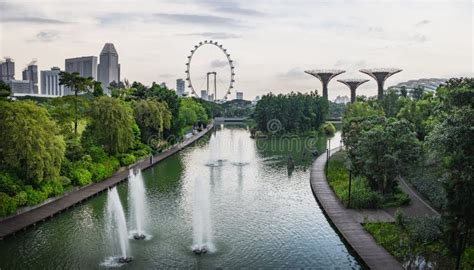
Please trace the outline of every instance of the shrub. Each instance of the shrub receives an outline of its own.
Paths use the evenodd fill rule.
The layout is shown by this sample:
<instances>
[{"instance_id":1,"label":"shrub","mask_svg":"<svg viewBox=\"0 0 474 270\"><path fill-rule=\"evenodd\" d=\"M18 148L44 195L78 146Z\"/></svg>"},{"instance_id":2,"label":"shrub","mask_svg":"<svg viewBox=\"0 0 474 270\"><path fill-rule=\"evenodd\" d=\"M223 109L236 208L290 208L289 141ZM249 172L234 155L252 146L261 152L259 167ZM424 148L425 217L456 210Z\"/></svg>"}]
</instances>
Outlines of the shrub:
<instances>
[{"instance_id":1,"label":"shrub","mask_svg":"<svg viewBox=\"0 0 474 270\"><path fill-rule=\"evenodd\" d=\"M0 172L0 192L3 192L11 196L13 196L22 189L22 184L18 178L13 174L12 174L5 172Z\"/></svg>"},{"instance_id":2,"label":"shrub","mask_svg":"<svg viewBox=\"0 0 474 270\"><path fill-rule=\"evenodd\" d=\"M17 207L25 205L28 201L28 197L26 192L25 191L21 191L17 193L14 198L16 201L16 203Z\"/></svg>"},{"instance_id":3,"label":"shrub","mask_svg":"<svg viewBox=\"0 0 474 270\"><path fill-rule=\"evenodd\" d=\"M14 213L16 211L17 205L16 200L12 198L7 194L3 192L0 192L0 216L2 217L7 216Z\"/></svg>"},{"instance_id":4,"label":"shrub","mask_svg":"<svg viewBox=\"0 0 474 270\"><path fill-rule=\"evenodd\" d=\"M60 181L52 181L51 180L50 185L52 189L52 195L55 196L61 195L64 191L64 190L63 186Z\"/></svg>"},{"instance_id":5,"label":"shrub","mask_svg":"<svg viewBox=\"0 0 474 270\"><path fill-rule=\"evenodd\" d=\"M441 225L441 217L425 217L413 218L409 219L408 223L406 227L410 237L414 242L419 243L427 244L433 242L437 240L442 236Z\"/></svg>"},{"instance_id":6,"label":"shrub","mask_svg":"<svg viewBox=\"0 0 474 270\"><path fill-rule=\"evenodd\" d=\"M48 197L53 194L53 189L49 181L47 182L45 182L41 183L40 188L41 191Z\"/></svg>"},{"instance_id":7,"label":"shrub","mask_svg":"<svg viewBox=\"0 0 474 270\"><path fill-rule=\"evenodd\" d=\"M136 159L134 155L132 154L121 154L117 156L119 157L118 158L120 162L120 163L122 166L126 166L130 165L134 163Z\"/></svg>"},{"instance_id":8,"label":"shrub","mask_svg":"<svg viewBox=\"0 0 474 270\"><path fill-rule=\"evenodd\" d=\"M76 185L83 186L91 183L92 175L87 169L81 168L75 168L71 173L71 179L74 185Z\"/></svg>"},{"instance_id":9,"label":"shrub","mask_svg":"<svg viewBox=\"0 0 474 270\"><path fill-rule=\"evenodd\" d=\"M60 176L60 184L64 187L71 185L71 180L66 176Z\"/></svg>"},{"instance_id":10,"label":"shrub","mask_svg":"<svg viewBox=\"0 0 474 270\"><path fill-rule=\"evenodd\" d=\"M95 163L91 166L90 171L92 174L92 179L95 183L96 182L100 181L107 177L106 171L106 167L103 164L99 163Z\"/></svg>"},{"instance_id":11,"label":"shrub","mask_svg":"<svg viewBox=\"0 0 474 270\"><path fill-rule=\"evenodd\" d=\"M97 146L93 146L89 147L87 152L91 157L93 162L104 162L108 157L105 151L101 147Z\"/></svg>"},{"instance_id":12,"label":"shrub","mask_svg":"<svg viewBox=\"0 0 474 270\"><path fill-rule=\"evenodd\" d=\"M28 186L25 187L25 191L27 194L27 196L28 200L27 205L31 206L36 205L42 202L47 199L47 195L43 192L38 190L34 190L33 187L28 185Z\"/></svg>"},{"instance_id":13,"label":"shrub","mask_svg":"<svg viewBox=\"0 0 474 270\"><path fill-rule=\"evenodd\" d=\"M407 218L403 212L400 208L398 208L395 213L395 224L400 227L403 228L404 228L407 222Z\"/></svg>"},{"instance_id":14,"label":"shrub","mask_svg":"<svg viewBox=\"0 0 474 270\"><path fill-rule=\"evenodd\" d=\"M112 176L115 171L120 167L120 162L114 157L109 157L103 164L105 167L106 178Z\"/></svg>"},{"instance_id":15,"label":"shrub","mask_svg":"<svg viewBox=\"0 0 474 270\"><path fill-rule=\"evenodd\" d=\"M324 132L326 135L331 136L335 134L336 133L336 129L334 125L330 122L326 122L323 127L324 131Z\"/></svg>"}]
</instances>

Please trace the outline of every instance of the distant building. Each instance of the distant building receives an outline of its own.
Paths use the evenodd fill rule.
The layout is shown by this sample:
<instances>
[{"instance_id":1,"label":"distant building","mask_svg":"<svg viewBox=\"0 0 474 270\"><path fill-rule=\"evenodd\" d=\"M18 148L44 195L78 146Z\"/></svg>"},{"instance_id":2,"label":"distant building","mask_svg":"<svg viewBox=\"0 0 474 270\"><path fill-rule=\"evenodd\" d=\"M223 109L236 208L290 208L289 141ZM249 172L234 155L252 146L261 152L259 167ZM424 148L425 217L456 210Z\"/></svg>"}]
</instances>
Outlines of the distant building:
<instances>
[{"instance_id":1,"label":"distant building","mask_svg":"<svg viewBox=\"0 0 474 270\"><path fill-rule=\"evenodd\" d=\"M335 100L334 99L334 103L339 104L346 104L350 102L350 98L347 96L337 96Z\"/></svg>"},{"instance_id":2,"label":"distant building","mask_svg":"<svg viewBox=\"0 0 474 270\"><path fill-rule=\"evenodd\" d=\"M110 91L108 88L111 82L120 83L120 65L118 61L118 54L113 44L111 43L106 43L103 48L100 54L100 63L98 66L98 81L101 81L102 88L107 95L110 95Z\"/></svg>"},{"instance_id":3,"label":"distant building","mask_svg":"<svg viewBox=\"0 0 474 270\"><path fill-rule=\"evenodd\" d=\"M210 94L209 96L208 94L208 100L210 101L214 101L214 94Z\"/></svg>"},{"instance_id":4,"label":"distant building","mask_svg":"<svg viewBox=\"0 0 474 270\"><path fill-rule=\"evenodd\" d=\"M236 99L239 100L243 100L243 92L236 92Z\"/></svg>"},{"instance_id":5,"label":"distant building","mask_svg":"<svg viewBox=\"0 0 474 270\"><path fill-rule=\"evenodd\" d=\"M59 84L60 77L59 72L60 74L60 70L58 67L54 67L50 70L40 71L41 77L41 95L54 96L63 96L64 94L64 86Z\"/></svg>"},{"instance_id":6,"label":"distant building","mask_svg":"<svg viewBox=\"0 0 474 270\"><path fill-rule=\"evenodd\" d=\"M95 80L97 80L97 56L84 56L86 57L81 57L65 59L65 72L70 73L77 72L82 77L86 78L91 77ZM73 93L70 88L65 87L64 91L64 95L68 95Z\"/></svg>"},{"instance_id":7,"label":"distant building","mask_svg":"<svg viewBox=\"0 0 474 270\"><path fill-rule=\"evenodd\" d=\"M177 79L176 82L176 92L178 96L184 96L185 88L185 81L182 79Z\"/></svg>"},{"instance_id":8,"label":"distant building","mask_svg":"<svg viewBox=\"0 0 474 270\"><path fill-rule=\"evenodd\" d=\"M206 100L208 100L208 95L207 90L201 90L201 99Z\"/></svg>"},{"instance_id":9,"label":"distant building","mask_svg":"<svg viewBox=\"0 0 474 270\"><path fill-rule=\"evenodd\" d=\"M404 86L408 93L412 91L414 89L418 87L422 87L426 91L435 91L438 87L439 85L444 83L448 80L445 79L437 78L427 78L423 79L411 80L408 81L399 83L393 86L389 87L389 89L394 89L398 91L400 91Z\"/></svg>"},{"instance_id":10,"label":"distant building","mask_svg":"<svg viewBox=\"0 0 474 270\"><path fill-rule=\"evenodd\" d=\"M31 85L29 80L10 80L7 82L10 86L13 97L16 94L36 94L31 91Z\"/></svg>"},{"instance_id":11,"label":"distant building","mask_svg":"<svg viewBox=\"0 0 474 270\"><path fill-rule=\"evenodd\" d=\"M0 80L2 80L6 82L15 79L15 64L11 58L5 58L5 60L4 62L0 62Z\"/></svg>"},{"instance_id":12,"label":"distant building","mask_svg":"<svg viewBox=\"0 0 474 270\"><path fill-rule=\"evenodd\" d=\"M29 93L36 94L38 94L39 93L38 88L38 68L36 64L30 64L22 73L22 77L24 81L29 81L30 83L30 89Z\"/></svg>"}]
</instances>

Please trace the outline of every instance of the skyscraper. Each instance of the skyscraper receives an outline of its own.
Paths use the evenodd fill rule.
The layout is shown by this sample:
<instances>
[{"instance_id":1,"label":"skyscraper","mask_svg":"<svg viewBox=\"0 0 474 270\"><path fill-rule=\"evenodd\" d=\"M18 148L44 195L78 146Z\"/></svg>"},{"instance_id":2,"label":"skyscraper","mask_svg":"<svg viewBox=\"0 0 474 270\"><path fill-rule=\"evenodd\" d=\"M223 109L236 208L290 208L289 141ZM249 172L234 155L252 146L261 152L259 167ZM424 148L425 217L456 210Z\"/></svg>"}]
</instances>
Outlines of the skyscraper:
<instances>
[{"instance_id":1,"label":"skyscraper","mask_svg":"<svg viewBox=\"0 0 474 270\"><path fill-rule=\"evenodd\" d=\"M243 92L236 92L236 99L239 100L243 100Z\"/></svg>"},{"instance_id":2,"label":"skyscraper","mask_svg":"<svg viewBox=\"0 0 474 270\"><path fill-rule=\"evenodd\" d=\"M95 80L97 80L97 56L86 56L84 57L70 58L65 60L65 72L71 73L76 72L82 77L86 78L91 77ZM64 95L69 95L72 91L67 86L64 90Z\"/></svg>"},{"instance_id":3,"label":"skyscraper","mask_svg":"<svg viewBox=\"0 0 474 270\"><path fill-rule=\"evenodd\" d=\"M182 96L184 95L185 87L185 81L182 79L177 79L176 82L176 91L178 96Z\"/></svg>"},{"instance_id":4,"label":"skyscraper","mask_svg":"<svg viewBox=\"0 0 474 270\"><path fill-rule=\"evenodd\" d=\"M208 94L207 90L201 90L201 99L206 100L208 100Z\"/></svg>"},{"instance_id":5,"label":"skyscraper","mask_svg":"<svg viewBox=\"0 0 474 270\"><path fill-rule=\"evenodd\" d=\"M15 70L15 65L12 59L7 57L4 62L0 62L0 80L2 80L6 82L12 80L14 80Z\"/></svg>"},{"instance_id":6,"label":"skyscraper","mask_svg":"<svg viewBox=\"0 0 474 270\"><path fill-rule=\"evenodd\" d=\"M52 70L45 70L40 72L41 76L41 95L58 96L63 96L64 94L64 86L59 84L60 74L59 76L60 70L58 67L54 67L50 69Z\"/></svg>"},{"instance_id":7,"label":"skyscraper","mask_svg":"<svg viewBox=\"0 0 474 270\"><path fill-rule=\"evenodd\" d=\"M23 80L28 81L29 81L30 85L30 93L35 94L39 94L38 88L37 83L38 85L38 68L36 64L29 64L27 68L23 70L22 75Z\"/></svg>"},{"instance_id":8,"label":"skyscraper","mask_svg":"<svg viewBox=\"0 0 474 270\"><path fill-rule=\"evenodd\" d=\"M98 79L101 83L104 91L107 95L110 95L110 91L108 88L111 82L115 81L116 83L120 83L120 65L118 62L118 54L113 44L111 43L106 43L103 48L100 55L100 62L98 66Z\"/></svg>"}]
</instances>

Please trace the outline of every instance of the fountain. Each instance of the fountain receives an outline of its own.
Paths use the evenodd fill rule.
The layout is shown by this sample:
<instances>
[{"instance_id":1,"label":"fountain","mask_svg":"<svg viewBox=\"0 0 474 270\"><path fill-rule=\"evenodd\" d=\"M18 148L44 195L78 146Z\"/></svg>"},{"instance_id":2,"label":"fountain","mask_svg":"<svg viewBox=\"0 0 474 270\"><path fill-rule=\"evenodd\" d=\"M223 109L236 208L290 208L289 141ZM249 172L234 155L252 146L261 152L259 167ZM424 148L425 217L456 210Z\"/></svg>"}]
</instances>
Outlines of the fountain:
<instances>
[{"instance_id":1,"label":"fountain","mask_svg":"<svg viewBox=\"0 0 474 270\"><path fill-rule=\"evenodd\" d=\"M248 162L244 162L243 159L243 143L241 138L239 138L238 145L238 161L233 163L234 165L239 166L244 166L248 164Z\"/></svg>"},{"instance_id":2,"label":"fountain","mask_svg":"<svg viewBox=\"0 0 474 270\"><path fill-rule=\"evenodd\" d=\"M128 235L126 221L125 216L119 196L116 187L113 187L108 190L107 200L106 215L106 226L108 237L111 242L114 254L120 253L120 257L116 257L116 255L111 259L115 262L120 264L132 262L132 259L129 255L129 248Z\"/></svg>"},{"instance_id":3,"label":"fountain","mask_svg":"<svg viewBox=\"0 0 474 270\"><path fill-rule=\"evenodd\" d=\"M209 193L207 184L202 177L198 177L195 179L194 194L193 217L193 242L192 251L196 254L200 255L209 252L213 252L215 248L212 241L212 225L210 213Z\"/></svg>"},{"instance_id":4,"label":"fountain","mask_svg":"<svg viewBox=\"0 0 474 270\"><path fill-rule=\"evenodd\" d=\"M218 167L222 166L225 161L224 159L220 159L220 141L217 135L212 135L212 136L209 142L209 145L210 159L206 165L206 166L213 167Z\"/></svg>"},{"instance_id":5,"label":"fountain","mask_svg":"<svg viewBox=\"0 0 474 270\"><path fill-rule=\"evenodd\" d=\"M140 170L135 174L132 168L129 172L129 179L128 184L129 196L130 218L132 226L131 235L135 240L143 240L147 238L145 233L146 225L146 219L148 215L147 207L146 202L146 196L144 184L142 174Z\"/></svg>"}]
</instances>

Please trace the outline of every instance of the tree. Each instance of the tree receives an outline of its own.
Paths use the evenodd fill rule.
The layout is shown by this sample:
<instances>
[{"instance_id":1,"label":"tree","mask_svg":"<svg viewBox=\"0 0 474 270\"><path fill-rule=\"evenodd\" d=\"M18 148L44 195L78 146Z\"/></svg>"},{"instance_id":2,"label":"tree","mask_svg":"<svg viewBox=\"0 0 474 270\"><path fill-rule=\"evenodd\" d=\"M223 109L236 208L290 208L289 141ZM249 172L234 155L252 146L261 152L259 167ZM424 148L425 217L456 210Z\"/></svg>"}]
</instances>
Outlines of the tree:
<instances>
[{"instance_id":1,"label":"tree","mask_svg":"<svg viewBox=\"0 0 474 270\"><path fill-rule=\"evenodd\" d=\"M90 146L95 144L103 146L108 153L113 154L123 153L132 147L134 142L133 127L134 123L132 110L120 100L106 96L102 96L93 101L89 114L90 118L90 122L83 134L83 140L84 144Z\"/></svg>"},{"instance_id":2,"label":"tree","mask_svg":"<svg viewBox=\"0 0 474 270\"><path fill-rule=\"evenodd\" d=\"M75 72L71 73L64 72L60 72L60 84L70 88L74 90L75 99L74 100L75 115L74 122L74 134L77 135L78 117L78 94L89 91L90 88L94 86L94 82L92 77L87 78L81 77L79 73Z\"/></svg>"},{"instance_id":3,"label":"tree","mask_svg":"<svg viewBox=\"0 0 474 270\"><path fill-rule=\"evenodd\" d=\"M164 129L169 129L171 124L171 114L168 109L167 104L163 102L159 102L154 99L139 100L134 106L134 112L135 120L140 128L141 132L142 142L144 143L148 143L148 138L154 135L158 135L161 139Z\"/></svg>"},{"instance_id":4,"label":"tree","mask_svg":"<svg viewBox=\"0 0 474 270\"><path fill-rule=\"evenodd\" d=\"M93 84L93 96L96 97L102 96L104 95L104 91L103 90L100 82L96 81L94 81Z\"/></svg>"},{"instance_id":5,"label":"tree","mask_svg":"<svg viewBox=\"0 0 474 270\"><path fill-rule=\"evenodd\" d=\"M415 132L412 131L412 126L407 120L397 120L393 118L389 118L360 133L360 137L355 148L355 157L357 164L361 164L361 172L367 179L372 190L384 193L391 193L396 185L396 176L407 169L409 165L417 162L421 149L419 141L417 140Z\"/></svg>"},{"instance_id":6,"label":"tree","mask_svg":"<svg viewBox=\"0 0 474 270\"><path fill-rule=\"evenodd\" d=\"M0 135L0 163L2 167L15 170L20 177L26 180L24 184L32 184L37 186L45 180L50 180L59 177L60 167L64 157L65 145L63 138L59 135L59 131L56 125L49 117L47 110L36 105L30 101L22 101L10 102L0 101Z\"/></svg>"},{"instance_id":7,"label":"tree","mask_svg":"<svg viewBox=\"0 0 474 270\"><path fill-rule=\"evenodd\" d=\"M423 96L424 88L422 86L418 86L416 87L410 91L411 95L411 97L415 100L419 100Z\"/></svg>"},{"instance_id":8,"label":"tree","mask_svg":"<svg viewBox=\"0 0 474 270\"><path fill-rule=\"evenodd\" d=\"M181 98L180 102L179 121L183 127L196 124L197 123L208 123L208 117L206 112L202 105L197 102L191 98Z\"/></svg>"},{"instance_id":9,"label":"tree","mask_svg":"<svg viewBox=\"0 0 474 270\"><path fill-rule=\"evenodd\" d=\"M5 99L11 95L11 89L9 85L7 84L2 80L0 80L0 99Z\"/></svg>"}]
</instances>

